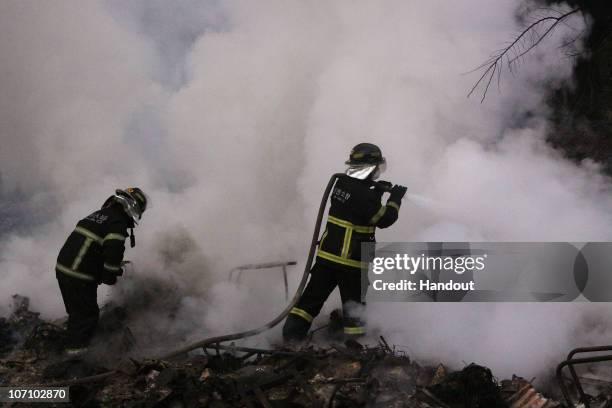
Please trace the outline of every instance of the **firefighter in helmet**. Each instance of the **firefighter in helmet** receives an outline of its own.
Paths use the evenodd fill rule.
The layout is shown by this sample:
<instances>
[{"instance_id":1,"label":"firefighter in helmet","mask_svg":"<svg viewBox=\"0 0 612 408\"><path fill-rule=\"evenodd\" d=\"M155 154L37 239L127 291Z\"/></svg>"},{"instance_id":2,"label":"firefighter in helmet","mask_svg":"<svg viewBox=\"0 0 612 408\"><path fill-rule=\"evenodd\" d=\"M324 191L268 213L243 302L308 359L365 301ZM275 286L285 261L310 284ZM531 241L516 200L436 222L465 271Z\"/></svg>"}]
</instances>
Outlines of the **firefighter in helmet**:
<instances>
[{"instance_id":1,"label":"firefighter in helmet","mask_svg":"<svg viewBox=\"0 0 612 408\"><path fill-rule=\"evenodd\" d=\"M397 219L402 199L408 188L397 185L391 187L391 183L375 181L385 168L386 162L378 146L368 143L360 143L353 148L346 163L348 167L345 174L338 179L331 195L331 202L325 230L320 239L316 261L310 272L310 279L300 299L290 312L283 328L283 336L286 341L299 341L306 337L313 320L319 313L324 303L335 287L338 285L343 306L343 322L344 334L350 337L365 335L365 325L359 317L359 310L361 306L361 242L375 242L375 229L390 227ZM390 189L390 195L385 204L381 203L383 193Z\"/></svg>"},{"instance_id":2,"label":"firefighter in helmet","mask_svg":"<svg viewBox=\"0 0 612 408\"><path fill-rule=\"evenodd\" d=\"M148 198L140 188L128 188L124 190L118 189L115 194L107 199L100 210L96 211L79 221L74 230L67 239L59 253L56 266L56 275L68 317L66 348L67 354L80 354L86 349L97 327L99 312L97 301L97 286L101 284L114 285L118 277L123 274L122 264L125 246L125 241L129 234L131 247L135 246L133 229L140 219L149 202Z\"/></svg>"}]
</instances>

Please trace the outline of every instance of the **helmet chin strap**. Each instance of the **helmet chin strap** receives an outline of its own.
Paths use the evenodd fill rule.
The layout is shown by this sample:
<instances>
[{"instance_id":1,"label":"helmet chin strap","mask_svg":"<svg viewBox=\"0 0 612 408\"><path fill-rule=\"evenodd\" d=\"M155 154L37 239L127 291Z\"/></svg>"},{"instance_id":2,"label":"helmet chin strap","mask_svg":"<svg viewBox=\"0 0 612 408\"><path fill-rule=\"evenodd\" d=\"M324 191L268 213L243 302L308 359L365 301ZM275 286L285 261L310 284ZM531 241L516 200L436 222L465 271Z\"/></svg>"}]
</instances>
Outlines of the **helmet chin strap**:
<instances>
[{"instance_id":1,"label":"helmet chin strap","mask_svg":"<svg viewBox=\"0 0 612 408\"><path fill-rule=\"evenodd\" d=\"M130 218L133 222L136 226L138 223L139 214L135 203L123 196L116 194L113 197L116 201L120 203L125 212ZM135 247L135 239L133 227L130 230L130 245L132 248Z\"/></svg>"}]
</instances>

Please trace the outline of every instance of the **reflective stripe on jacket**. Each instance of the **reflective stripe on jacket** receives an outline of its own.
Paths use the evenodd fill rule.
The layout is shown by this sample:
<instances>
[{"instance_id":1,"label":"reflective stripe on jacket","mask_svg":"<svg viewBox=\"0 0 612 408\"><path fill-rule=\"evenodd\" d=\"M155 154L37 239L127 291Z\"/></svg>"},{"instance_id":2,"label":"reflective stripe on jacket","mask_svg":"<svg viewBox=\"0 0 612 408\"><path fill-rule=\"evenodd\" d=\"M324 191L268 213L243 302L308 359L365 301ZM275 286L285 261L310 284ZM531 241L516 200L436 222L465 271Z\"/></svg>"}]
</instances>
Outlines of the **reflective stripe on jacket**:
<instances>
[{"instance_id":1,"label":"reflective stripe on jacket","mask_svg":"<svg viewBox=\"0 0 612 408\"><path fill-rule=\"evenodd\" d=\"M318 259L355 268L361 268L362 264L361 255L361 244L365 242L375 242L375 227L385 228L393 224L397 219L401 203L389 200L384 206L381 202L383 192L372 181L356 179L348 176L342 176L337 182L331 194L331 204L325 230L321 238L317 255Z\"/></svg>"},{"instance_id":2,"label":"reflective stripe on jacket","mask_svg":"<svg viewBox=\"0 0 612 408\"><path fill-rule=\"evenodd\" d=\"M125 248L124 242L128 235L127 229L133 227L133 223L118 205L114 205L95 212L78 222L76 227L66 241L59 253L55 271L77 279L99 282L104 274L119 274L121 270L121 264Z\"/></svg>"}]
</instances>

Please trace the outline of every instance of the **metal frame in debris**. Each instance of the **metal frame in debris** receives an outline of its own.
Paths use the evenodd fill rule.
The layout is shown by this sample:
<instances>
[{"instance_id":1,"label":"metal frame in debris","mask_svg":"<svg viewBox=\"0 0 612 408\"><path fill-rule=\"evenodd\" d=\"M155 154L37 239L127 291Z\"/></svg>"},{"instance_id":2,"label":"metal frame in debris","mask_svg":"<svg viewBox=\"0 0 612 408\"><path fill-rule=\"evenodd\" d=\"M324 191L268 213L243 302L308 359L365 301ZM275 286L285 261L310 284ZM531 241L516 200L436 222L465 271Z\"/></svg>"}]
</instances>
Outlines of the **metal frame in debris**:
<instances>
[{"instance_id":1,"label":"metal frame in debris","mask_svg":"<svg viewBox=\"0 0 612 408\"><path fill-rule=\"evenodd\" d=\"M612 361L612 354L599 355L593 357L573 358L578 354L595 353L597 352L612 351L612 345L605 346L587 347L573 349L568 355L566 360L562 362L557 366L556 373L557 380L565 400L570 407L575 406L571 398L567 385L566 380L563 376L563 368L568 367L570 373L574 384L579 395L579 402L586 408L590 407L589 399L583 388L579 378L575 370L574 366L584 364Z\"/></svg>"},{"instance_id":2,"label":"metal frame in debris","mask_svg":"<svg viewBox=\"0 0 612 408\"><path fill-rule=\"evenodd\" d=\"M236 273L236 278L235 282L238 283L240 282L242 275L244 271L252 270L256 270L278 268L278 267L282 268L282 272L284 281L285 299L287 300L289 296L288 292L288 288L287 267L290 266L297 265L297 261L282 261L280 262L272 262L253 264L248 264L236 267L230 270L228 280L231 282L234 276L234 273Z\"/></svg>"}]
</instances>

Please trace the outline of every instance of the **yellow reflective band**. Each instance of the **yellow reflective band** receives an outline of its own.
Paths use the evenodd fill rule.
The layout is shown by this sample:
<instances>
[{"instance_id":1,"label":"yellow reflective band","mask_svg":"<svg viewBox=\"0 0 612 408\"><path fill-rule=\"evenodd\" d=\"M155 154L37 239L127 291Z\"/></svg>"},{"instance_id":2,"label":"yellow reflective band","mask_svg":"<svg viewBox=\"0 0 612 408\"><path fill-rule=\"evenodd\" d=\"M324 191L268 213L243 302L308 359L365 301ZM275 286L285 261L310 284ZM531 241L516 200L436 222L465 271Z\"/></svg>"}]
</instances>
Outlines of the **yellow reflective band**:
<instances>
[{"instance_id":1,"label":"yellow reflective band","mask_svg":"<svg viewBox=\"0 0 612 408\"><path fill-rule=\"evenodd\" d=\"M378 212L374 215L370 221L371 224L376 224L384 215L387 209L387 206L381 206L381 207Z\"/></svg>"},{"instance_id":2,"label":"yellow reflective band","mask_svg":"<svg viewBox=\"0 0 612 408\"><path fill-rule=\"evenodd\" d=\"M79 251L73 263L71 268L72 270L76 270L80 264L84 255L85 255L90 246L93 241L91 238L87 237L86 238Z\"/></svg>"},{"instance_id":3,"label":"yellow reflective band","mask_svg":"<svg viewBox=\"0 0 612 408\"><path fill-rule=\"evenodd\" d=\"M99 236L92 232L78 225L75 229L76 232L92 240L101 245L103 244L103 239Z\"/></svg>"},{"instance_id":4,"label":"yellow reflective band","mask_svg":"<svg viewBox=\"0 0 612 408\"><path fill-rule=\"evenodd\" d=\"M330 215L328 218L328 222L337 225L341 226L345 228L350 228L354 230L359 233L375 233L375 227L369 226L364 226L356 225L352 223L335 217Z\"/></svg>"},{"instance_id":5,"label":"yellow reflective band","mask_svg":"<svg viewBox=\"0 0 612 408\"><path fill-rule=\"evenodd\" d=\"M340 219L330 215L329 217L328 215L328 222L341 226L348 228L352 227L354 225L353 224L347 221L343 220Z\"/></svg>"},{"instance_id":6,"label":"yellow reflective band","mask_svg":"<svg viewBox=\"0 0 612 408\"><path fill-rule=\"evenodd\" d=\"M388 201L386 204L386 206L395 208L399 213L400 205L392 201Z\"/></svg>"},{"instance_id":7,"label":"yellow reflective band","mask_svg":"<svg viewBox=\"0 0 612 408\"><path fill-rule=\"evenodd\" d=\"M105 242L109 240L116 240L125 241L126 237L124 235L116 233L108 233L104 238L103 242Z\"/></svg>"},{"instance_id":8,"label":"yellow reflective band","mask_svg":"<svg viewBox=\"0 0 612 408\"><path fill-rule=\"evenodd\" d=\"M94 278L92 276L81 273L73 270L62 265L58 263L57 265L56 263L56 270L57 270L65 274L76 278L79 279L91 281L94 281Z\"/></svg>"},{"instance_id":9,"label":"yellow reflective band","mask_svg":"<svg viewBox=\"0 0 612 408\"><path fill-rule=\"evenodd\" d=\"M295 307L294 307L290 310L290 314L293 314L299 316L310 323L315 319L309 314L309 313L302 309Z\"/></svg>"},{"instance_id":10,"label":"yellow reflective band","mask_svg":"<svg viewBox=\"0 0 612 408\"><path fill-rule=\"evenodd\" d=\"M368 265L360 261L344 258L341 257L328 252L322 251L324 250L319 249L317 255L317 256L330 261L341 264L357 268L365 267Z\"/></svg>"},{"instance_id":11,"label":"yellow reflective band","mask_svg":"<svg viewBox=\"0 0 612 408\"><path fill-rule=\"evenodd\" d=\"M348 258L348 253L349 251L352 234L353 229L351 228L346 228L345 231L344 241L342 250L341 255L342 258Z\"/></svg>"},{"instance_id":12,"label":"yellow reflective band","mask_svg":"<svg viewBox=\"0 0 612 408\"><path fill-rule=\"evenodd\" d=\"M121 267L119 266L110 265L105 263L103 265L105 269L112 271L120 271L121 269Z\"/></svg>"},{"instance_id":13,"label":"yellow reflective band","mask_svg":"<svg viewBox=\"0 0 612 408\"><path fill-rule=\"evenodd\" d=\"M364 327L344 327L344 333L347 334L365 334L366 332L366 328Z\"/></svg>"}]
</instances>

